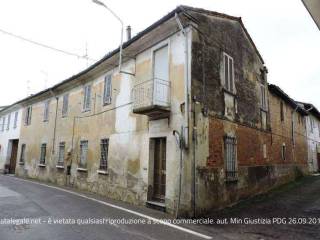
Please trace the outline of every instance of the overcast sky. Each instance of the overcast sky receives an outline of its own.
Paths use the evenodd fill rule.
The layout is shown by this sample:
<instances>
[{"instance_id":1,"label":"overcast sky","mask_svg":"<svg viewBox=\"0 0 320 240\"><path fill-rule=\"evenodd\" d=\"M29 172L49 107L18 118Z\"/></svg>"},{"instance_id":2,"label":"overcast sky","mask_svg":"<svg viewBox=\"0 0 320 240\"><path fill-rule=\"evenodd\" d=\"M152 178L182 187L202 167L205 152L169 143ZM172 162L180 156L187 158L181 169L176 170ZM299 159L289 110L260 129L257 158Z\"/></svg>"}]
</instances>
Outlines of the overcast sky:
<instances>
[{"instance_id":1,"label":"overcast sky","mask_svg":"<svg viewBox=\"0 0 320 240\"><path fill-rule=\"evenodd\" d=\"M0 105L7 105L61 81L81 71L93 62L30 44L2 33L1 29L50 46L80 55L85 55L87 46L89 58L99 59L119 45L120 37L120 26L116 19L104 9L94 4L89 0L18 0L12 1L0 0L0 71L1 75L0 100ZM269 82L278 85L296 100L312 102L320 109L320 32L304 7L300 0L270 0L266 1L248 0L167 0L156 1L144 0L133 1L123 0L104 0L104 2L120 16L126 25L131 25L133 29L133 35L143 30L180 4L203 8L236 16L241 16L245 25L263 57L269 70Z\"/></svg>"}]
</instances>

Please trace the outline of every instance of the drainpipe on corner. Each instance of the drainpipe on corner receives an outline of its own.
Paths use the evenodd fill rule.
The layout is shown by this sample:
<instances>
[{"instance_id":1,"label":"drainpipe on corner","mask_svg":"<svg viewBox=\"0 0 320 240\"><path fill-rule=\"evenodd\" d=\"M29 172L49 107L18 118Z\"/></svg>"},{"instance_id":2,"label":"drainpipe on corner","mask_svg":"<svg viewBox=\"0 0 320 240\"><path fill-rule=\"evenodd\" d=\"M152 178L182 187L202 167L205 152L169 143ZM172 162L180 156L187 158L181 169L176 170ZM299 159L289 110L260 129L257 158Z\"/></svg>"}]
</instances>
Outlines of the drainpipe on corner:
<instances>
[{"instance_id":1,"label":"drainpipe on corner","mask_svg":"<svg viewBox=\"0 0 320 240\"><path fill-rule=\"evenodd\" d=\"M190 126L190 116L191 112L190 103L190 89L189 68L189 61L188 40L188 35L186 30L183 26L179 17L177 13L176 12L175 17L176 21L185 39L184 47L185 61L184 75L185 81L185 124L183 133L184 139L184 148L187 150L189 147L189 142L190 134L189 136L190 130L189 132ZM195 158L194 153L192 157L191 170L192 181L191 188L191 203L193 215L194 218L195 214L195 162Z\"/></svg>"}]
</instances>

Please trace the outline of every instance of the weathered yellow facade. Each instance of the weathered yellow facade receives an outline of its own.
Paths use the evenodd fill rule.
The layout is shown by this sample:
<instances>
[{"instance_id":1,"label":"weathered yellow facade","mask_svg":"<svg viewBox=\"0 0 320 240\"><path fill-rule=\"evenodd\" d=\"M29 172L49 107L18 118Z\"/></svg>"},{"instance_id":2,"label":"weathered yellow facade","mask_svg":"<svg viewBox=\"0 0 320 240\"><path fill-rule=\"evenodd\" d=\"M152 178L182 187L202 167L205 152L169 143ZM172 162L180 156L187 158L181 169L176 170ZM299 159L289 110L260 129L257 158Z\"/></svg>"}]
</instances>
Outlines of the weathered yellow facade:
<instances>
[{"instance_id":1,"label":"weathered yellow facade","mask_svg":"<svg viewBox=\"0 0 320 240\"><path fill-rule=\"evenodd\" d=\"M166 138L166 175L165 206L168 212L175 210L179 180L178 175L180 150L176 138L173 134L173 130L180 130L184 123L183 103L185 102L185 54L190 54L190 45L186 45L185 36L179 30L176 21L172 18L169 22L148 33L140 43L133 44L124 50L124 56L131 55L123 61L121 70L128 73L119 73L116 57L110 57L94 68L79 76L28 99L23 102L25 108L32 106L31 125L22 124L18 156L21 156L21 145L26 144L24 163L17 163L16 175L51 182L63 185L67 184L85 190L100 194L109 198L122 200L134 204L144 204L151 199L150 193L153 183L153 166L150 145L152 138ZM170 114L165 118L150 120L145 115L133 113L133 90L135 85L153 79L154 63L154 52L164 46L168 46L170 94ZM108 171L99 171L100 157L100 141L104 138L109 138L108 163ZM103 105L104 79L109 73L112 77L112 97L111 104ZM83 139L88 141L87 165L85 169L79 167L80 143ZM88 85L92 86L90 111L83 111L84 97L84 88ZM64 167L57 166L60 142L65 142L65 148ZM184 190L182 196L181 206L186 206L190 204L190 190ZM62 116L63 97L67 93L69 97L67 116ZM39 164L41 146L46 143L46 157L45 164ZM50 99L48 121L44 121L44 105ZM188 164L188 155L184 154L185 171L190 171ZM67 165L71 165L71 176L67 175ZM184 179L184 186L188 187L188 179ZM192 33L188 29L187 38ZM147 38L148 45L143 41Z\"/></svg>"}]
</instances>

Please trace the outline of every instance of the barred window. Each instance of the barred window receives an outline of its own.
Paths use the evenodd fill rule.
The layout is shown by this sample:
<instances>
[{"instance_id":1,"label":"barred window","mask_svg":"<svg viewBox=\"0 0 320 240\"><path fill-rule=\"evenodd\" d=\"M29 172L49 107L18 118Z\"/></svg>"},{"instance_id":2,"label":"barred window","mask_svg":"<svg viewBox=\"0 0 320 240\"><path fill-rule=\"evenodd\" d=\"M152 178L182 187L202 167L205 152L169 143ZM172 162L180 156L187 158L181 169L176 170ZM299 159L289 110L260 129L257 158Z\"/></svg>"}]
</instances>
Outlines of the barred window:
<instances>
[{"instance_id":1,"label":"barred window","mask_svg":"<svg viewBox=\"0 0 320 240\"><path fill-rule=\"evenodd\" d=\"M84 168L86 168L87 162L88 146L88 141L86 140L82 140L84 141L80 141L80 152L79 167Z\"/></svg>"},{"instance_id":2,"label":"barred window","mask_svg":"<svg viewBox=\"0 0 320 240\"><path fill-rule=\"evenodd\" d=\"M66 117L68 113L68 106L69 94L65 94L63 97L62 113L62 117Z\"/></svg>"},{"instance_id":3,"label":"barred window","mask_svg":"<svg viewBox=\"0 0 320 240\"><path fill-rule=\"evenodd\" d=\"M111 75L107 75L105 78L104 83L104 88L103 103L104 105L111 104L112 87L112 79Z\"/></svg>"},{"instance_id":4,"label":"barred window","mask_svg":"<svg viewBox=\"0 0 320 240\"><path fill-rule=\"evenodd\" d=\"M59 147L59 152L57 165L60 166L64 166L65 149L65 142L60 142Z\"/></svg>"},{"instance_id":5,"label":"barred window","mask_svg":"<svg viewBox=\"0 0 320 240\"><path fill-rule=\"evenodd\" d=\"M101 139L100 147L101 151L100 165L100 169L103 170L107 170L108 166L108 161L107 163L108 157L108 151L109 143L109 139Z\"/></svg>"},{"instance_id":6,"label":"barred window","mask_svg":"<svg viewBox=\"0 0 320 240\"><path fill-rule=\"evenodd\" d=\"M225 164L226 180L229 181L237 180L237 155L236 151L237 149L237 145L236 138L227 136L224 139L225 160Z\"/></svg>"},{"instance_id":7,"label":"barred window","mask_svg":"<svg viewBox=\"0 0 320 240\"><path fill-rule=\"evenodd\" d=\"M25 156L26 144L22 144L21 146L20 159L20 163L24 163L25 161Z\"/></svg>"},{"instance_id":8,"label":"barred window","mask_svg":"<svg viewBox=\"0 0 320 240\"><path fill-rule=\"evenodd\" d=\"M48 144L44 143L41 145L40 160L40 164L45 164L46 158L46 145Z\"/></svg>"}]
</instances>

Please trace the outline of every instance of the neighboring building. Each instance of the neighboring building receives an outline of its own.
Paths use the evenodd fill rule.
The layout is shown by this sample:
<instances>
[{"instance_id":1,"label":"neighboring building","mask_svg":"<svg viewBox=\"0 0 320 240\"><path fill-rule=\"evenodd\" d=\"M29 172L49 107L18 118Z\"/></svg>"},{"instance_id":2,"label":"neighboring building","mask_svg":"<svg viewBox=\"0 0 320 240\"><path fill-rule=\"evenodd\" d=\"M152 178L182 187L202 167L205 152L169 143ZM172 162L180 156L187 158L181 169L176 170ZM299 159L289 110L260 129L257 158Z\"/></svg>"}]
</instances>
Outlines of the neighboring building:
<instances>
[{"instance_id":1,"label":"neighboring building","mask_svg":"<svg viewBox=\"0 0 320 240\"><path fill-rule=\"evenodd\" d=\"M307 141L306 125L305 120L308 113L301 107L281 89L278 86L270 84L269 87L269 100L271 115L271 126L272 130L271 149L271 156L274 162L287 167L292 168L290 172L293 174L305 174L308 172L307 163L308 150ZM290 177L287 173L287 168L282 169L280 168L278 174Z\"/></svg>"},{"instance_id":2,"label":"neighboring building","mask_svg":"<svg viewBox=\"0 0 320 240\"><path fill-rule=\"evenodd\" d=\"M119 49L115 50L84 71L44 91L18 102L25 108L19 144L19 163L16 170L18 176L34 178L59 184L67 184L113 198L136 204L146 204L182 215L193 216L234 203L240 199L265 191L278 184L293 178L300 160L289 165L281 160L281 155L272 155L271 149L283 146L272 146L273 135L271 131L270 112L268 93L267 72L264 62L240 18L206 10L180 6L124 44L121 72L118 67Z\"/></svg>"},{"instance_id":3,"label":"neighboring building","mask_svg":"<svg viewBox=\"0 0 320 240\"><path fill-rule=\"evenodd\" d=\"M309 171L312 172L319 172L320 170L320 113L317 108L313 105L309 103L306 103L298 102L300 106L302 106L309 114L306 119L306 128L308 144L308 161Z\"/></svg>"},{"instance_id":4,"label":"neighboring building","mask_svg":"<svg viewBox=\"0 0 320 240\"><path fill-rule=\"evenodd\" d=\"M11 105L0 110L0 172L5 172L5 168L9 173L15 173L18 146L20 133L22 113L22 109L17 105Z\"/></svg>"},{"instance_id":5,"label":"neighboring building","mask_svg":"<svg viewBox=\"0 0 320 240\"><path fill-rule=\"evenodd\" d=\"M320 1L318 0L302 0L302 1L316 24L320 31Z\"/></svg>"}]
</instances>

